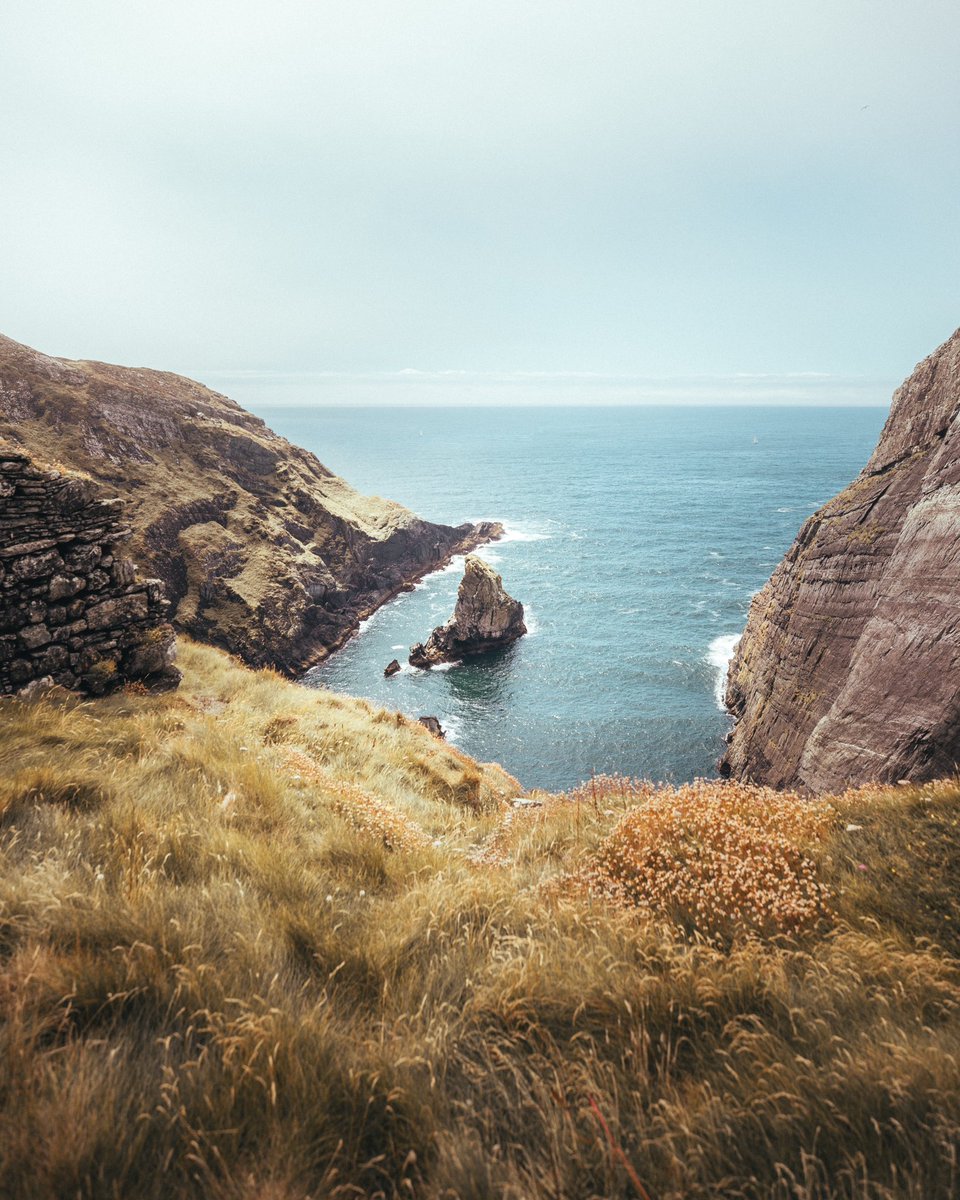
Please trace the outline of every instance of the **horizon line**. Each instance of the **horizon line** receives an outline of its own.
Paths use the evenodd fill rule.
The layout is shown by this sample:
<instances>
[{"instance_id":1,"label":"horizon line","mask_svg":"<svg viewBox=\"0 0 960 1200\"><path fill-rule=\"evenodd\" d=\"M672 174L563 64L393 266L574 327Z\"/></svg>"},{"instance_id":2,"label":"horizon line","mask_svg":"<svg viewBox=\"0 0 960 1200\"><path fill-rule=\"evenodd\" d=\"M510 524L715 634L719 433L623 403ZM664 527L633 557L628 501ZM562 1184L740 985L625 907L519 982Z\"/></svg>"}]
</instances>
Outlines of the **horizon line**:
<instances>
[{"instance_id":1,"label":"horizon line","mask_svg":"<svg viewBox=\"0 0 960 1200\"><path fill-rule=\"evenodd\" d=\"M887 407L898 382L888 377L817 372L660 375L603 374L583 372L518 372L422 371L406 368L399 372L280 372L253 370L222 370L194 373L212 387L262 407L367 408L423 407L428 408L709 406Z\"/></svg>"}]
</instances>

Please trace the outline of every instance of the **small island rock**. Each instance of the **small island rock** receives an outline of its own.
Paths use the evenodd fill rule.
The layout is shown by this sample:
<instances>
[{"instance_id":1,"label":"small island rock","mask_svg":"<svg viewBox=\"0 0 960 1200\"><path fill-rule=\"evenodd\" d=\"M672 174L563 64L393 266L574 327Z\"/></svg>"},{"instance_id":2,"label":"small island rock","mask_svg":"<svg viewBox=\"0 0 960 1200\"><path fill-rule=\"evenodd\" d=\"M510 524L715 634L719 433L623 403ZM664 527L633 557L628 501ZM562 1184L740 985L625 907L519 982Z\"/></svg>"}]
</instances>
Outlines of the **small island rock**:
<instances>
[{"instance_id":1,"label":"small island rock","mask_svg":"<svg viewBox=\"0 0 960 1200\"><path fill-rule=\"evenodd\" d=\"M505 592L500 575L478 556L468 555L465 561L465 572L459 587L455 612L447 623L434 629L426 643L419 643L410 649L409 663L418 667L425 667L444 662L454 661L511 644L526 633L523 605Z\"/></svg>"},{"instance_id":2,"label":"small island rock","mask_svg":"<svg viewBox=\"0 0 960 1200\"><path fill-rule=\"evenodd\" d=\"M418 723L427 729L431 734L440 739L445 739L445 733L438 719L434 716L423 716L418 719Z\"/></svg>"},{"instance_id":3,"label":"small island rock","mask_svg":"<svg viewBox=\"0 0 960 1200\"><path fill-rule=\"evenodd\" d=\"M401 670L400 662L394 658L387 666L384 670L384 676L389 677L393 676Z\"/></svg>"}]
</instances>

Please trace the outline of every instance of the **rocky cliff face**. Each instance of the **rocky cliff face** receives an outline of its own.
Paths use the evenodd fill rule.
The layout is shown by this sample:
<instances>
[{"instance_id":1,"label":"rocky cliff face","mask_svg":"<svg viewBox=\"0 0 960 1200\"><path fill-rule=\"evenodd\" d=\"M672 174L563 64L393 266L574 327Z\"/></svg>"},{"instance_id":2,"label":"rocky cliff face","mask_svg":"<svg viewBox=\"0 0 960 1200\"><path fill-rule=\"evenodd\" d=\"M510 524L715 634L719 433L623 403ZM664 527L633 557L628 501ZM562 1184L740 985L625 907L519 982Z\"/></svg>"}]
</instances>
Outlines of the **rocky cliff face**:
<instances>
[{"instance_id":1,"label":"rocky cliff face","mask_svg":"<svg viewBox=\"0 0 960 1200\"><path fill-rule=\"evenodd\" d=\"M0 693L15 692L44 677L64 687L99 695L132 681L163 688L176 686L181 676L173 664L175 644L174 631L165 619L168 607L158 580L140 580L118 548L131 533L124 524L121 501L103 497L92 481L38 464L0 440Z\"/></svg>"},{"instance_id":2,"label":"rocky cliff face","mask_svg":"<svg viewBox=\"0 0 960 1200\"><path fill-rule=\"evenodd\" d=\"M454 661L508 645L526 633L522 604L508 595L504 589L500 575L488 564L471 554L465 561L465 572L459 587L454 614L447 623L434 629L426 642L412 647L409 660L413 666L428 667L436 663Z\"/></svg>"},{"instance_id":3,"label":"rocky cliff face","mask_svg":"<svg viewBox=\"0 0 960 1200\"><path fill-rule=\"evenodd\" d=\"M177 627L235 653L252 665L271 665L292 674L321 659L354 632L360 620L401 589L456 554L499 534L493 525L449 527L424 521L394 502L360 496L309 453L288 443L229 399L187 379L167 373L51 358L0 336L0 433L29 453L79 469L123 499L133 534L129 548L137 563L162 581Z\"/></svg>"},{"instance_id":4,"label":"rocky cliff face","mask_svg":"<svg viewBox=\"0 0 960 1200\"><path fill-rule=\"evenodd\" d=\"M954 772L960 759L960 330L917 368L896 393L880 442L860 477L806 522L789 553L752 604L747 626L729 671L727 702L737 721L721 770L738 778L819 791L867 781L921 780Z\"/></svg>"}]
</instances>

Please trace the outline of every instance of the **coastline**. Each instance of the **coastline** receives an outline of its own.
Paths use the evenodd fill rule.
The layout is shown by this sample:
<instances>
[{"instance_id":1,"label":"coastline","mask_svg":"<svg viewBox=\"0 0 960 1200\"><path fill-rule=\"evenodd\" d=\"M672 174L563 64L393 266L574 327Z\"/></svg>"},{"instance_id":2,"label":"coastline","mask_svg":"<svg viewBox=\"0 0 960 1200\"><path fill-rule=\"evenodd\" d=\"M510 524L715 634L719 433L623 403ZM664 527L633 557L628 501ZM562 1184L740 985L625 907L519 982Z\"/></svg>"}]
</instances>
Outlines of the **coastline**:
<instances>
[{"instance_id":1,"label":"coastline","mask_svg":"<svg viewBox=\"0 0 960 1200\"><path fill-rule=\"evenodd\" d=\"M501 540L506 534L505 526L500 521L476 523L460 541L452 544L440 559L405 576L402 581L374 595L373 599L363 606L352 611L350 620L332 642L319 647L291 672L291 677L298 681L311 669L325 662L357 635L363 622L400 594L411 591L416 584L429 576L445 569L457 555L467 554L481 546Z\"/></svg>"}]
</instances>

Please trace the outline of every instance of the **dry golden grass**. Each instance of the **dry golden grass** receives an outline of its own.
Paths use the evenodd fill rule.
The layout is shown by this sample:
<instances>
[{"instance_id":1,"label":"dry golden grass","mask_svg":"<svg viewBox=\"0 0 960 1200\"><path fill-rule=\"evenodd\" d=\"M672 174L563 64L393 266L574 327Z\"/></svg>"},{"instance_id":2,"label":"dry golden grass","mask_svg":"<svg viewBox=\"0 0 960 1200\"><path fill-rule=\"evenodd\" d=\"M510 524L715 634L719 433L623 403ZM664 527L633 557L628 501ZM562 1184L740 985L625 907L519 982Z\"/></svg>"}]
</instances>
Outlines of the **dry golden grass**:
<instances>
[{"instance_id":1,"label":"dry golden grass","mask_svg":"<svg viewBox=\"0 0 960 1200\"><path fill-rule=\"evenodd\" d=\"M468 760L417 726L358 701L299 689L266 672L248 672L217 652L185 644L182 693L157 697L128 693L89 703L62 698L0 704L0 1195L16 1200L113 1197L293 1200L364 1196L444 1198L728 1197L787 1200L926 1200L957 1195L960 1121L960 785L861 790L813 802L713 784L662 791L650 783L601 778L566 796L538 796L541 807L515 810L516 780Z\"/></svg>"}]
</instances>

